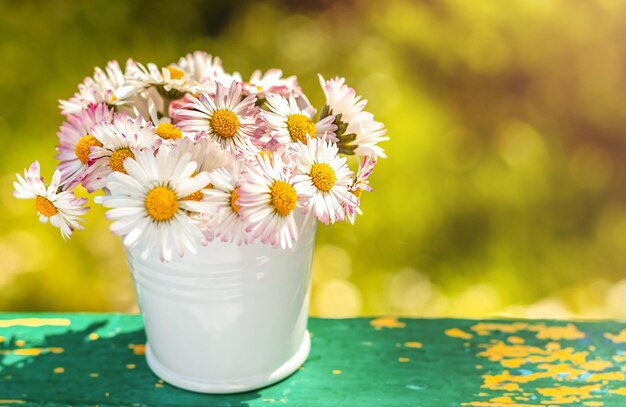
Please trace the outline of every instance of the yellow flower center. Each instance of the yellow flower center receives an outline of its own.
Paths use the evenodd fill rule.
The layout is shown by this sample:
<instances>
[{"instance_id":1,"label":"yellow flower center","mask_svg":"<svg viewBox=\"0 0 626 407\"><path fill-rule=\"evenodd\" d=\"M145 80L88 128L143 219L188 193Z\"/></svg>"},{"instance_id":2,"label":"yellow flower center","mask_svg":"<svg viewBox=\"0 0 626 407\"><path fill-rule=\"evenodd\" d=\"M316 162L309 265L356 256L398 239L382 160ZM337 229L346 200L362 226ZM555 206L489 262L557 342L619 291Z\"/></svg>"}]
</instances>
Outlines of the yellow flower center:
<instances>
[{"instance_id":1,"label":"yellow flower center","mask_svg":"<svg viewBox=\"0 0 626 407\"><path fill-rule=\"evenodd\" d=\"M178 210L179 204L175 192L166 186L158 186L149 191L145 200L145 206L149 215L156 221L167 221L174 217Z\"/></svg>"},{"instance_id":2,"label":"yellow flower center","mask_svg":"<svg viewBox=\"0 0 626 407\"><path fill-rule=\"evenodd\" d=\"M118 172L125 173L126 175L126 171L123 165L124 160L129 157L134 159L135 157L133 153L131 152L129 148L122 148L113 152L111 156L109 164L111 169Z\"/></svg>"},{"instance_id":3,"label":"yellow flower center","mask_svg":"<svg viewBox=\"0 0 626 407\"><path fill-rule=\"evenodd\" d=\"M291 138L294 142L298 140L305 144L306 144L307 140L307 134L313 139L316 135L316 129L315 125L310 118L302 114L293 114L288 116L286 123Z\"/></svg>"},{"instance_id":4,"label":"yellow flower center","mask_svg":"<svg viewBox=\"0 0 626 407\"><path fill-rule=\"evenodd\" d=\"M360 188L350 192L359 199L360 199L362 195L363 189Z\"/></svg>"},{"instance_id":5,"label":"yellow flower center","mask_svg":"<svg viewBox=\"0 0 626 407\"><path fill-rule=\"evenodd\" d=\"M182 138L182 131L170 123L160 123L156 129L155 132L158 136L164 139L178 139Z\"/></svg>"},{"instance_id":6,"label":"yellow flower center","mask_svg":"<svg viewBox=\"0 0 626 407\"><path fill-rule=\"evenodd\" d=\"M37 195L35 199L35 207L38 212L44 216L49 217L56 215L59 212L52 202L46 198L42 196Z\"/></svg>"},{"instance_id":7,"label":"yellow flower center","mask_svg":"<svg viewBox=\"0 0 626 407\"><path fill-rule=\"evenodd\" d=\"M235 213L238 213L241 207L241 206L236 204L236 203L239 198L239 194L238 192L239 186L231 191L230 204L230 205L232 209Z\"/></svg>"},{"instance_id":8,"label":"yellow flower center","mask_svg":"<svg viewBox=\"0 0 626 407\"><path fill-rule=\"evenodd\" d=\"M210 119L210 124L212 129L215 133L221 137L226 138L230 138L234 136L238 130L240 125L239 119L236 114L229 110L225 109L221 109L214 112Z\"/></svg>"},{"instance_id":9,"label":"yellow flower center","mask_svg":"<svg viewBox=\"0 0 626 407\"><path fill-rule=\"evenodd\" d=\"M273 183L270 189L271 203L275 210L277 212L281 215L286 216L296 207L297 199L298 198L295 189L289 183L278 180Z\"/></svg>"},{"instance_id":10,"label":"yellow flower center","mask_svg":"<svg viewBox=\"0 0 626 407\"><path fill-rule=\"evenodd\" d=\"M336 180L336 176L334 171L328 164L324 163L315 163L311 168L310 175L315 186L320 190L326 192L330 191L334 185Z\"/></svg>"},{"instance_id":11,"label":"yellow flower center","mask_svg":"<svg viewBox=\"0 0 626 407\"><path fill-rule=\"evenodd\" d=\"M90 147L95 146L102 147L102 143L93 136L88 134L79 139L76 145L75 150L75 155L83 164L87 163L90 152Z\"/></svg>"},{"instance_id":12,"label":"yellow flower center","mask_svg":"<svg viewBox=\"0 0 626 407\"><path fill-rule=\"evenodd\" d=\"M173 66L168 66L167 69L170 73L170 79L174 80L181 79L184 75L184 71L183 71L180 69Z\"/></svg>"}]
</instances>

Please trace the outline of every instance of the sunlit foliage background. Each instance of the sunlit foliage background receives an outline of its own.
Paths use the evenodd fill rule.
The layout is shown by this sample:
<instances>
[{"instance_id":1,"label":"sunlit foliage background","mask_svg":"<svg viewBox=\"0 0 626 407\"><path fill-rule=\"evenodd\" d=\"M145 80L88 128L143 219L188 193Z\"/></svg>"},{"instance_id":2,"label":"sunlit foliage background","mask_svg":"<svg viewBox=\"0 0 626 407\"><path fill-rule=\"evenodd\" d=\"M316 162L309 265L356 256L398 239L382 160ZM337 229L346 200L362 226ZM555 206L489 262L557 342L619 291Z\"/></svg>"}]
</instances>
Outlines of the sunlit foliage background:
<instances>
[{"instance_id":1,"label":"sunlit foliage background","mask_svg":"<svg viewBox=\"0 0 626 407\"><path fill-rule=\"evenodd\" d=\"M0 2L0 310L132 311L137 309L120 241L109 233L100 207L90 212L86 228L65 244L57 230L37 222L32 202L18 201L11 196L14 174L38 157L46 174L52 174L56 131L62 121L56 99L69 97L80 80L111 59L133 59L164 65L195 49L221 56L227 69L249 75L254 68L280 67L288 74L296 74L314 102L322 100L315 73L343 76L369 100L369 109L389 127L388 159L381 161L372 180L375 193L363 197L364 216L353 226L320 227L315 261L311 313L318 316L343 316L386 313L433 316L463 316L508 315L538 317L626 317L626 167L624 157L626 150L626 3L617 1L574 2L537 0L467 2L463 0L324 2L76 1Z\"/></svg>"}]
</instances>

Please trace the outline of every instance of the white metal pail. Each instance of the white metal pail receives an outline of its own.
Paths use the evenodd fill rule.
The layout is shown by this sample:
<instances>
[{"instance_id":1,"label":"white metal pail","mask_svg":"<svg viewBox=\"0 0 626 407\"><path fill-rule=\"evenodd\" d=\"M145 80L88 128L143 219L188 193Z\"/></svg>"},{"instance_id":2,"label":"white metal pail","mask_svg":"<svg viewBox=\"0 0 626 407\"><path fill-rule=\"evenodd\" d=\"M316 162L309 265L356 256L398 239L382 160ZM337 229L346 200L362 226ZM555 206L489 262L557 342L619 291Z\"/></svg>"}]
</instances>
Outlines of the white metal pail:
<instances>
[{"instance_id":1,"label":"white metal pail","mask_svg":"<svg viewBox=\"0 0 626 407\"><path fill-rule=\"evenodd\" d=\"M161 263L155 255L145 261L140 258L141 247L126 250L147 335L146 356L148 364L154 373L170 384L188 390L207 393L236 393L264 387L285 378L299 368L309 354L310 338L306 329L311 275L311 265L316 233L316 220L311 216L299 222L300 235L293 248L284 250L256 242L246 246L214 241L199 249L197 255L187 254L168 263Z\"/></svg>"}]
</instances>

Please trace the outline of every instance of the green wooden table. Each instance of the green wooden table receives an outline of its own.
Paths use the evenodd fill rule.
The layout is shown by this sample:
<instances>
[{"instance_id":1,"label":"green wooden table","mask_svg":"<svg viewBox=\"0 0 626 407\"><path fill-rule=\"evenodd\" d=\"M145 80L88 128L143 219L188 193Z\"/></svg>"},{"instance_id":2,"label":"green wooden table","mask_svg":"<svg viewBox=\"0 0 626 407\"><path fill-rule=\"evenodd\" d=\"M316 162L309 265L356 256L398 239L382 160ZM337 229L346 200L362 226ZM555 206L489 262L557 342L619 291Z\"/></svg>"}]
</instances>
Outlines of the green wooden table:
<instances>
[{"instance_id":1,"label":"green wooden table","mask_svg":"<svg viewBox=\"0 0 626 407\"><path fill-rule=\"evenodd\" d=\"M57 405L138 405L281 406L565 406L626 406L626 324L614 322L579 322L507 320L483 321L444 319L410 319L389 317L334 320L312 318L309 323L312 339L312 351L305 365L291 377L271 387L252 392L226 396L203 395L177 389L160 380L149 371L144 359L145 338L140 317L135 315L97 314L0 314L0 406Z\"/></svg>"}]
</instances>

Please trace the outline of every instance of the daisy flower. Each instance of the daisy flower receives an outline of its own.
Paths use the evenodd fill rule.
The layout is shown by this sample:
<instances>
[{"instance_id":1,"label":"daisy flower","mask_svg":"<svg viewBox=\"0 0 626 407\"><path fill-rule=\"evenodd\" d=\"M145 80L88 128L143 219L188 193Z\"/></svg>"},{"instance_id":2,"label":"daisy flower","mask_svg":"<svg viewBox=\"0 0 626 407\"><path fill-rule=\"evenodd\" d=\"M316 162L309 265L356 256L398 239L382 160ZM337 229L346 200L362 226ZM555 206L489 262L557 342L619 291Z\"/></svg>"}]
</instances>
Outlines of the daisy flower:
<instances>
[{"instance_id":1,"label":"daisy flower","mask_svg":"<svg viewBox=\"0 0 626 407\"><path fill-rule=\"evenodd\" d=\"M298 84L296 76L290 76L286 78L282 77L283 72L278 69L271 69L263 73L259 70L255 70L248 81L243 82L243 90L245 94L255 94L260 99L265 98L267 94L272 93L287 96L291 93L301 94L302 92Z\"/></svg>"},{"instance_id":2,"label":"daisy flower","mask_svg":"<svg viewBox=\"0 0 626 407\"><path fill-rule=\"evenodd\" d=\"M78 87L78 92L68 100L60 100L59 105L64 115L72 114L77 115L91 104L103 103L112 104L118 104L120 97L119 93L124 91L126 83L125 77L117 61L109 61L104 70L98 67L95 68L93 77L87 77ZM135 63L128 59L127 68Z\"/></svg>"},{"instance_id":3,"label":"daisy flower","mask_svg":"<svg viewBox=\"0 0 626 407\"><path fill-rule=\"evenodd\" d=\"M191 157L191 161L196 162L197 166L195 174L202 172L209 172L211 176L213 170L223 167L231 163L231 155L225 151L216 143L207 139L201 139L196 141L186 138L171 140L172 142L160 147L160 150L170 148L170 160L175 160L188 153ZM204 233L207 240L212 240L214 236L213 232L212 222L215 218L213 215L217 209L214 204L212 213L205 212L191 213L189 215L190 220ZM210 202L205 192L214 187L210 181L205 187L205 189L197 191L182 199L197 201Z\"/></svg>"},{"instance_id":4,"label":"daisy flower","mask_svg":"<svg viewBox=\"0 0 626 407\"><path fill-rule=\"evenodd\" d=\"M211 222L211 227L219 238L224 242L234 242L239 245L252 242L252 237L245 229L246 224L240 216L239 194L241 178L243 166L243 162L236 160L226 167L216 169L210 173L211 188L204 191L206 197L205 200L216 205L217 211Z\"/></svg>"},{"instance_id":5,"label":"daisy flower","mask_svg":"<svg viewBox=\"0 0 626 407\"><path fill-rule=\"evenodd\" d=\"M355 206L357 202L354 195L350 193L350 187L353 183L352 174L346 163L347 158L338 156L338 148L334 143L330 143L323 139L310 139L307 144L299 143L294 146L297 175L294 178L294 184L310 196L305 205L306 211L311 210L319 220L326 224L333 223L344 218L345 214L344 205Z\"/></svg>"},{"instance_id":6,"label":"daisy flower","mask_svg":"<svg viewBox=\"0 0 626 407\"><path fill-rule=\"evenodd\" d=\"M195 135L187 132L183 132L180 127L173 123L171 118L159 112L155 103L151 100L149 100L147 108L148 108L148 116L151 123L155 126L155 134L163 140L166 145L170 145L181 139L195 139Z\"/></svg>"},{"instance_id":7,"label":"daisy flower","mask_svg":"<svg viewBox=\"0 0 626 407\"><path fill-rule=\"evenodd\" d=\"M373 190L369 185L368 179L372 172L377 161L376 156L365 156L358 169L354 182L350 188L350 192L358 199L358 205L350 205L344 202L343 207L346 214L346 220L353 225L357 214L362 216L362 212L360 209L360 199L363 191L371 192Z\"/></svg>"},{"instance_id":8,"label":"daisy flower","mask_svg":"<svg viewBox=\"0 0 626 407\"><path fill-rule=\"evenodd\" d=\"M112 172L126 172L123 164L124 160L129 157L133 158L137 152L146 149L154 152L160 145L162 140L155 135L155 129L150 122L146 122L141 116L132 119L124 114L115 114L112 123L101 123L93 127L91 132L94 137L101 145L96 145L91 148L88 165L83 183L89 192L93 192L105 186L107 176Z\"/></svg>"},{"instance_id":9,"label":"daisy flower","mask_svg":"<svg viewBox=\"0 0 626 407\"><path fill-rule=\"evenodd\" d=\"M198 139L196 142L188 138L183 138L174 142L170 147L179 155L183 155L187 153L191 153L191 160L198 164L197 172L205 171L210 172L218 168L227 166L231 163L232 157L229 153L223 150L220 145L213 141L208 139Z\"/></svg>"},{"instance_id":10,"label":"daisy flower","mask_svg":"<svg viewBox=\"0 0 626 407\"><path fill-rule=\"evenodd\" d=\"M387 129L385 128L383 123L375 121L372 116L368 119L362 120L359 125L359 129L356 133L356 137L353 143L356 147L354 153L358 155L374 155L379 157L386 158L384 151L378 144L383 141L389 140L389 137L385 136Z\"/></svg>"},{"instance_id":11,"label":"daisy flower","mask_svg":"<svg viewBox=\"0 0 626 407\"><path fill-rule=\"evenodd\" d=\"M181 57L176 65L180 69L190 78L198 83L215 82L224 72L221 60L219 57L215 57L203 51L197 51L188 54L184 57Z\"/></svg>"},{"instance_id":12,"label":"daisy flower","mask_svg":"<svg viewBox=\"0 0 626 407\"><path fill-rule=\"evenodd\" d=\"M224 71L220 58L212 56L205 52L197 51L189 54L184 57L180 58L175 66L184 72L189 78L197 83L195 91L201 93L207 93L213 95L216 93L216 82L228 88L233 81L237 81L237 77L229 74Z\"/></svg>"},{"instance_id":13,"label":"daisy flower","mask_svg":"<svg viewBox=\"0 0 626 407\"><path fill-rule=\"evenodd\" d=\"M336 141L335 134L337 127L333 124L334 116L328 116L316 123L313 120L316 111L307 102L305 107L301 107L295 94L292 93L287 97L275 94L267 94L266 103L268 110L262 110L261 114L268 124L269 131L266 137L263 141L268 142L273 140L280 144L287 144L299 141L303 143L307 143L307 137L313 138L325 136L332 141Z\"/></svg>"},{"instance_id":14,"label":"daisy flower","mask_svg":"<svg viewBox=\"0 0 626 407\"><path fill-rule=\"evenodd\" d=\"M211 212L211 204L184 198L204 188L210 182L207 172L195 173L198 164L190 160L191 155L187 153L179 157L167 149L160 149L156 156L150 151L138 151L134 159L129 158L124 161L125 172L114 172L107 178L106 187L111 192L109 196L98 197L98 202L110 209L106 214L107 218L114 221L110 228L112 232L123 237L123 243L127 248L140 247L142 259L147 259L153 251L157 251L161 261L170 262L175 251L181 258L186 251L196 253L198 244L206 244L207 240L203 233L190 219L190 214Z\"/></svg>"},{"instance_id":15,"label":"daisy flower","mask_svg":"<svg viewBox=\"0 0 626 407\"><path fill-rule=\"evenodd\" d=\"M174 65L172 65L159 69L157 65L152 63L145 65L137 63L134 69L127 72L126 76L129 83L137 89L143 89L151 87L155 87L161 95L169 99L178 99L186 93L193 92L196 82L190 79L188 75L182 70Z\"/></svg>"},{"instance_id":16,"label":"daisy flower","mask_svg":"<svg viewBox=\"0 0 626 407\"><path fill-rule=\"evenodd\" d=\"M239 214L248 224L247 230L255 239L260 237L262 242L271 244L275 247L291 248L298 235L294 212L302 200L307 198L294 185L291 175L281 157L274 153L263 152L257 155L252 164L248 166L243 180L239 189Z\"/></svg>"},{"instance_id":17,"label":"daisy flower","mask_svg":"<svg viewBox=\"0 0 626 407\"><path fill-rule=\"evenodd\" d=\"M257 109L255 105L256 98L253 94L241 99L242 87L240 83L233 83L228 89L218 83L215 97L202 93L199 98L189 97L190 102L176 113L177 124L182 130L191 132L218 142L222 148L236 155L242 154L246 156L252 156L257 153L258 149L253 143L253 138L257 129Z\"/></svg>"},{"instance_id":18,"label":"daisy flower","mask_svg":"<svg viewBox=\"0 0 626 407\"><path fill-rule=\"evenodd\" d=\"M340 153L349 154L367 155L374 154L381 157L385 157L383 149L377 144L390 138L383 137L386 132L381 123L375 122L372 114L364 111L367 101L359 96L354 89L347 86L344 78L335 78L327 81L319 74L320 83L326 97L326 105L322 116L331 115L335 117L334 123L338 126L337 134Z\"/></svg>"},{"instance_id":19,"label":"daisy flower","mask_svg":"<svg viewBox=\"0 0 626 407\"><path fill-rule=\"evenodd\" d=\"M113 118L113 109L109 109L106 103L90 104L86 109L81 110L78 114L71 114L66 117L66 121L62 124L57 135L59 138L59 144L56 148L58 154L54 157L61 162L57 166L61 173L64 189L71 189L82 181L87 165L92 146L103 146L91 133L91 130L94 125L101 123L110 123Z\"/></svg>"},{"instance_id":20,"label":"daisy flower","mask_svg":"<svg viewBox=\"0 0 626 407\"><path fill-rule=\"evenodd\" d=\"M60 170L55 170L51 183L47 189L40 174L40 166L38 161L34 161L28 168L24 170L24 178L16 173L18 181L14 183L14 197L21 199L35 199L35 207L39 215L40 222L45 223L49 221L54 226L59 228L64 239L68 239L75 229L83 229L79 222L83 220L79 217L85 214L89 208L84 206L87 200L86 198L75 198L74 193L70 191L58 192L62 178Z\"/></svg>"}]
</instances>

